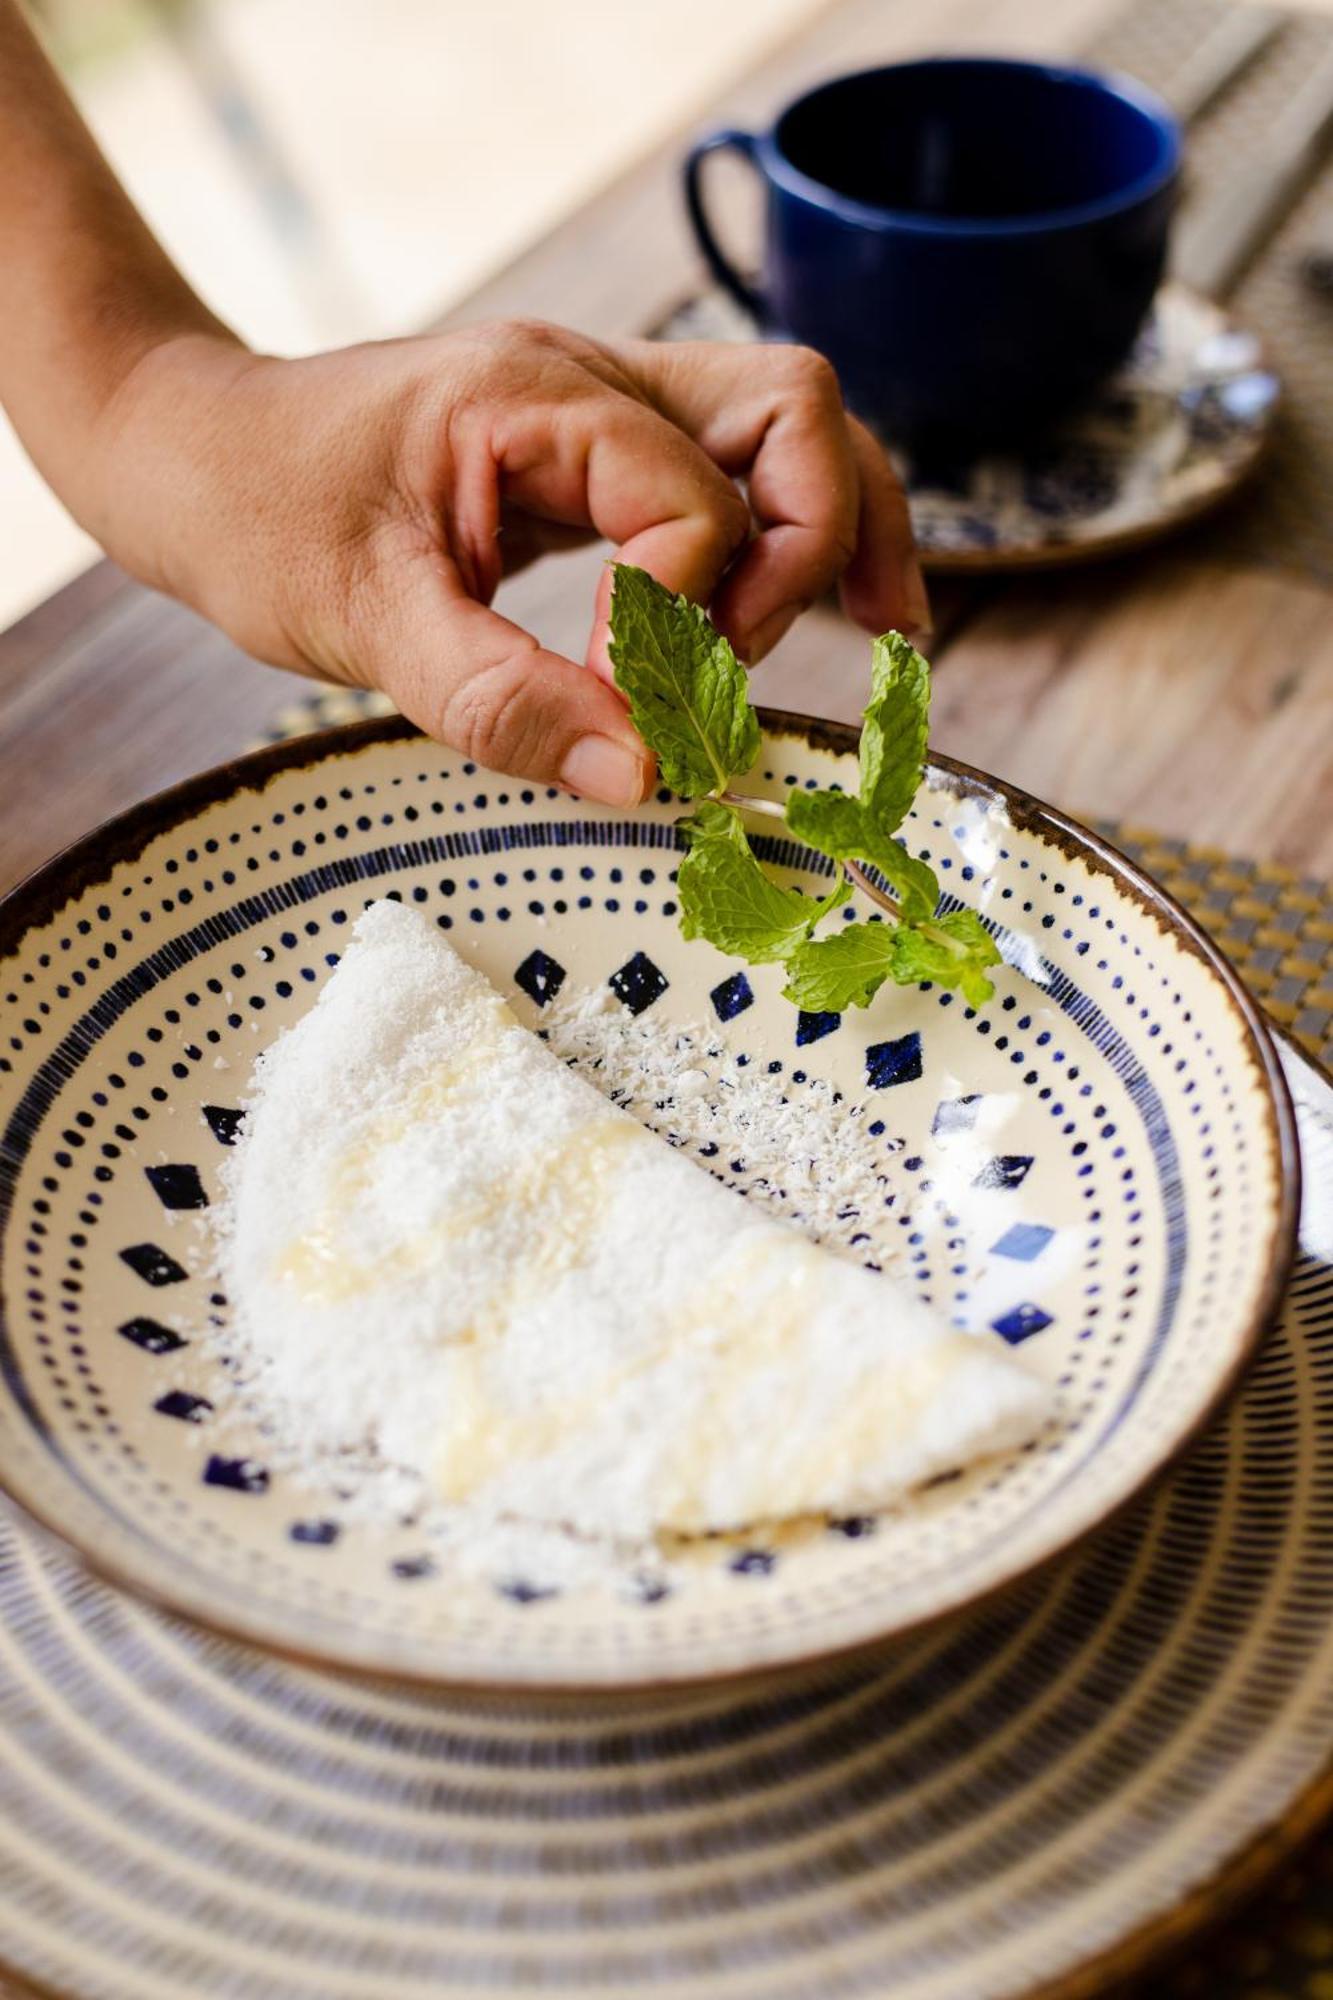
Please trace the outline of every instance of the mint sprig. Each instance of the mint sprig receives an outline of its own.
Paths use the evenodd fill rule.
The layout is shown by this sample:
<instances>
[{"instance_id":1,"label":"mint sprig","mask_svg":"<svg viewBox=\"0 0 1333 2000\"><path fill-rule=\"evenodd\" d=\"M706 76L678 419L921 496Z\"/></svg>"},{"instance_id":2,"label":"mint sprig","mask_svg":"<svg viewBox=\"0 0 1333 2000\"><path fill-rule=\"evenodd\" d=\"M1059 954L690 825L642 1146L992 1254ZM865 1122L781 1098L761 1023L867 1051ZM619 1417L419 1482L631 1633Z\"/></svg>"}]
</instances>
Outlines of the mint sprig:
<instances>
[{"instance_id":1,"label":"mint sprig","mask_svg":"<svg viewBox=\"0 0 1333 2000\"><path fill-rule=\"evenodd\" d=\"M970 1004L980 1005L994 993L985 969L1001 961L994 941L976 913L964 908L936 916L939 893L934 872L895 838L923 779L929 715L929 667L901 634L887 633L873 644L871 694L861 729L858 792L794 791L787 800L784 818L795 837L842 865L843 875L832 893L818 900L774 882L754 853L740 815L746 811L783 814L776 802L750 799L731 790L731 781L751 767L761 746L758 718L749 700L745 673L728 643L698 606L666 590L642 570L616 565L612 599L610 657L637 728L657 755L665 783L697 806L680 827L687 846L679 871L682 930L750 963L786 962L786 996L808 1011L835 1012L868 1004L885 980L905 985L924 980L961 989ZM892 919L850 923L823 939L814 934L820 921L848 899L855 881Z\"/></svg>"}]
</instances>

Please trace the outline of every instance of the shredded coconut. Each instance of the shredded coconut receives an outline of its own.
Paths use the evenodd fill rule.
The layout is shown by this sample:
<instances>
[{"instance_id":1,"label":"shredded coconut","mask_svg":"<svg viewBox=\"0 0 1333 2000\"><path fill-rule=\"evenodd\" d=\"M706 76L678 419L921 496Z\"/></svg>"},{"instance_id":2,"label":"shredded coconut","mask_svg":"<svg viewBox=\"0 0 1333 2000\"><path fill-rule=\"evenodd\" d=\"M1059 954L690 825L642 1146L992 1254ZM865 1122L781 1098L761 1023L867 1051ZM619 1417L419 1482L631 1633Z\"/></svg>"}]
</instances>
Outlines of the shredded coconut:
<instances>
[{"instance_id":1,"label":"shredded coconut","mask_svg":"<svg viewBox=\"0 0 1333 2000\"><path fill-rule=\"evenodd\" d=\"M513 1177L608 1124L536 1049L492 992L419 917L391 903L373 906L319 1005L261 1059L215 1221L220 1271L237 1311L213 1341L227 1366L220 1420L258 1426L269 1465L329 1491L342 1521L406 1525L445 1551L453 1568L545 1587L594 1578L654 1589L666 1562L652 1528L664 1461L703 1525L736 1520L737 1491L774 1485L763 1437L781 1441L788 1463L814 1463L856 1380L882 1380L881 1340L910 1376L917 1352L948 1350L949 1394L929 1385L914 1419L891 1409L880 1466L904 1486L962 1457L1030 1435L1040 1411L1038 1387L1006 1357L922 1324L920 1308L902 1295L890 1316L850 1295L869 1281L822 1266L823 1319L850 1285L839 1338L813 1347L780 1288L798 1281L797 1240L759 1219L782 1216L813 1241L878 1270L892 1262L886 1158L894 1142L828 1084L732 1050L715 1030L632 1015L608 989L571 996L545 1010L539 1032L552 1054L632 1117L751 1200L751 1217L720 1228L766 1244L751 1277L758 1310L715 1311L664 1354L650 1313L629 1310L634 1285L652 1300L691 1289L690 1227L712 1257L720 1196L690 1170L656 1171L661 1156L637 1141L589 1192L565 1181L588 1210L562 1219L577 1256L545 1246L550 1278L528 1288L497 1367L494 1340L478 1339L498 1272L518 1271L532 1251ZM745 1410L726 1419L727 1449L676 1475L684 1403L707 1413L721 1364ZM637 1236L629 1274L610 1237L588 1265L590 1223L611 1201L654 1222ZM455 1462L480 1455L486 1477L440 1499L439 1447L452 1414ZM485 1216L471 1225L476 1253L440 1260L437 1237L476 1207L481 1189ZM586 1402L593 1389L582 1436L545 1438L542 1414ZM555 1298L574 1270L581 1288L578 1312ZM348 1270L375 1280L347 1290Z\"/></svg>"},{"instance_id":2,"label":"shredded coconut","mask_svg":"<svg viewBox=\"0 0 1333 2000\"><path fill-rule=\"evenodd\" d=\"M885 1223L886 1155L902 1143L867 1130L873 1118L864 1104L851 1104L826 1081L805 1076L798 1083L789 1070L731 1050L724 1037L699 1022L681 1026L649 1015L634 1016L608 988L573 993L553 1005L541 1031L549 1046L610 1099L748 1198L801 1228L812 1241L844 1251L875 1269L892 1270L902 1256Z\"/></svg>"}]
</instances>

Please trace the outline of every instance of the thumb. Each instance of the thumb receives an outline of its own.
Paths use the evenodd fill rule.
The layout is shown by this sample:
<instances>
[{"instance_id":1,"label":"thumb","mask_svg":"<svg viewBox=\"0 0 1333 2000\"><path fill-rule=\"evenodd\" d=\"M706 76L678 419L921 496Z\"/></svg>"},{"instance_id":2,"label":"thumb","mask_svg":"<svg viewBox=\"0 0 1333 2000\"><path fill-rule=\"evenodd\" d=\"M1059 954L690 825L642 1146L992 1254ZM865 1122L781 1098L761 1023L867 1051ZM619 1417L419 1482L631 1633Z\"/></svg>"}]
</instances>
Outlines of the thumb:
<instances>
[{"instance_id":1,"label":"thumb","mask_svg":"<svg viewBox=\"0 0 1333 2000\"><path fill-rule=\"evenodd\" d=\"M542 647L532 634L448 585L439 572L396 598L392 616L377 623L374 658L365 663L374 681L426 732L482 765L513 775L561 784L585 797L621 807L641 803L654 779L653 759L632 725L621 697L594 672Z\"/></svg>"}]
</instances>

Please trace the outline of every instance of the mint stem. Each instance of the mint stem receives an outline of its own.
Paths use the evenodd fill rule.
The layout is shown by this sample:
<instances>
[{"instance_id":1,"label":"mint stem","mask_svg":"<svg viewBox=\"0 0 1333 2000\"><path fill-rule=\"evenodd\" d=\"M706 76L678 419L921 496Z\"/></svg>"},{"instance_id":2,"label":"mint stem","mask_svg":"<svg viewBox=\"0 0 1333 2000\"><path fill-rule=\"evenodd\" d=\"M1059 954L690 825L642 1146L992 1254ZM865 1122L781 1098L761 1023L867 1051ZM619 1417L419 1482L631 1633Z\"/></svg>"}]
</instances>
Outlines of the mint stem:
<instances>
[{"instance_id":1,"label":"mint stem","mask_svg":"<svg viewBox=\"0 0 1333 2000\"><path fill-rule=\"evenodd\" d=\"M895 898L877 886L860 863L849 860L843 863L844 871L857 887L895 922L902 922L901 907Z\"/></svg>"},{"instance_id":2,"label":"mint stem","mask_svg":"<svg viewBox=\"0 0 1333 2000\"><path fill-rule=\"evenodd\" d=\"M846 861L842 864L846 876L873 902L895 922L902 921L901 908L896 899L877 885L860 864L854 861ZM720 802L740 810L785 821L785 810L781 802L739 793L727 789L718 794Z\"/></svg>"},{"instance_id":3,"label":"mint stem","mask_svg":"<svg viewBox=\"0 0 1333 2000\"><path fill-rule=\"evenodd\" d=\"M779 819L785 819L785 809L780 801L738 793L730 789L725 789L714 795L721 803L740 810Z\"/></svg>"},{"instance_id":4,"label":"mint stem","mask_svg":"<svg viewBox=\"0 0 1333 2000\"><path fill-rule=\"evenodd\" d=\"M893 896L878 886L861 864L852 859L841 863L846 876L881 910L895 923L903 922L901 906ZM721 803L740 811L785 821L785 809L781 802L724 789L715 795ZM914 926L918 931L945 947L955 956L967 956L967 947L930 920Z\"/></svg>"}]
</instances>

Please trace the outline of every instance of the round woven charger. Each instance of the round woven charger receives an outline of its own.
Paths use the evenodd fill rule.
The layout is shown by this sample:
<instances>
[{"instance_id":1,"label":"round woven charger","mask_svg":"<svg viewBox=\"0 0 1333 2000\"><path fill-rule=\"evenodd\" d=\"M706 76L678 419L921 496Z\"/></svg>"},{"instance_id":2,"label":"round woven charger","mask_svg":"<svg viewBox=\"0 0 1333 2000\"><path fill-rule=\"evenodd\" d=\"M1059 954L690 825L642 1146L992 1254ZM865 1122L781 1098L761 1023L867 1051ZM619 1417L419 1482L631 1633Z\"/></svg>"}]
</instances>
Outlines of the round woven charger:
<instances>
[{"instance_id":1,"label":"round woven charger","mask_svg":"<svg viewBox=\"0 0 1333 2000\"><path fill-rule=\"evenodd\" d=\"M1227 1420L1148 1498L1036 1584L869 1664L766 1685L592 1709L414 1697L323 1677L211 1638L124 1599L19 1528L0 1529L0 1945L18 1988L107 2000L402 2000L543 1992L679 2000L951 2000L1085 1994L1233 1896L1320 1805L1333 1720L1333 1090L1292 1056L1312 1196L1288 1308Z\"/></svg>"}]
</instances>

